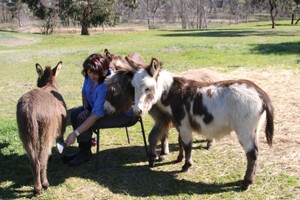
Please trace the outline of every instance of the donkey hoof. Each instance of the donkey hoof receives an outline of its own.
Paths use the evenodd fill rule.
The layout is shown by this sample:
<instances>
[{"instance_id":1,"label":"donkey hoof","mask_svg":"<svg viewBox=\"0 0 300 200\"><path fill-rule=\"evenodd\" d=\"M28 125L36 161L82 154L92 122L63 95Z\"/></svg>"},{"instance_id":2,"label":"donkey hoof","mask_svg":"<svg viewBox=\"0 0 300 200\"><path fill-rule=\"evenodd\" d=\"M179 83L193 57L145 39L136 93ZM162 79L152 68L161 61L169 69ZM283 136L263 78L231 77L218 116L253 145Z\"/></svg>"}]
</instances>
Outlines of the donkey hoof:
<instances>
[{"instance_id":1,"label":"donkey hoof","mask_svg":"<svg viewBox=\"0 0 300 200\"><path fill-rule=\"evenodd\" d=\"M249 189L249 185L253 183L253 181L246 179L244 179L241 186L241 190L245 191Z\"/></svg>"},{"instance_id":2,"label":"donkey hoof","mask_svg":"<svg viewBox=\"0 0 300 200\"><path fill-rule=\"evenodd\" d=\"M211 150L211 146L208 146L207 145L206 150L210 151L208 150Z\"/></svg>"},{"instance_id":3,"label":"donkey hoof","mask_svg":"<svg viewBox=\"0 0 300 200\"><path fill-rule=\"evenodd\" d=\"M185 163L182 168L181 172L187 172L188 170L192 165L189 163Z\"/></svg>"},{"instance_id":4,"label":"donkey hoof","mask_svg":"<svg viewBox=\"0 0 300 200\"><path fill-rule=\"evenodd\" d=\"M42 187L44 190L48 190L49 186L49 183L45 183L47 184L43 184Z\"/></svg>"},{"instance_id":5,"label":"donkey hoof","mask_svg":"<svg viewBox=\"0 0 300 200\"><path fill-rule=\"evenodd\" d=\"M155 166L155 162L149 162L149 167L152 168Z\"/></svg>"},{"instance_id":6,"label":"donkey hoof","mask_svg":"<svg viewBox=\"0 0 300 200\"><path fill-rule=\"evenodd\" d=\"M42 192L41 189L34 189L33 194L36 196L41 195Z\"/></svg>"},{"instance_id":7,"label":"donkey hoof","mask_svg":"<svg viewBox=\"0 0 300 200\"><path fill-rule=\"evenodd\" d=\"M158 161L162 162L162 161L166 160L166 155L160 155Z\"/></svg>"}]
</instances>

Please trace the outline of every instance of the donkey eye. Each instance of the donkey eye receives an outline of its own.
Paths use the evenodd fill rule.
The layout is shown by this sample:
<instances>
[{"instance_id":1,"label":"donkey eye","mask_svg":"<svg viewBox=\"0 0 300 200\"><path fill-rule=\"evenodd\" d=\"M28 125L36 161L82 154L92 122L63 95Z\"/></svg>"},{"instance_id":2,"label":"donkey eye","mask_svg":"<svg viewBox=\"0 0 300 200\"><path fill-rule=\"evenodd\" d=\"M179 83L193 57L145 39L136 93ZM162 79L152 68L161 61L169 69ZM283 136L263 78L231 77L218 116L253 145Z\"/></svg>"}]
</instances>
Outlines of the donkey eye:
<instances>
[{"instance_id":1,"label":"donkey eye","mask_svg":"<svg viewBox=\"0 0 300 200\"><path fill-rule=\"evenodd\" d=\"M146 92L150 91L150 89L148 88L146 88L145 91Z\"/></svg>"}]
</instances>

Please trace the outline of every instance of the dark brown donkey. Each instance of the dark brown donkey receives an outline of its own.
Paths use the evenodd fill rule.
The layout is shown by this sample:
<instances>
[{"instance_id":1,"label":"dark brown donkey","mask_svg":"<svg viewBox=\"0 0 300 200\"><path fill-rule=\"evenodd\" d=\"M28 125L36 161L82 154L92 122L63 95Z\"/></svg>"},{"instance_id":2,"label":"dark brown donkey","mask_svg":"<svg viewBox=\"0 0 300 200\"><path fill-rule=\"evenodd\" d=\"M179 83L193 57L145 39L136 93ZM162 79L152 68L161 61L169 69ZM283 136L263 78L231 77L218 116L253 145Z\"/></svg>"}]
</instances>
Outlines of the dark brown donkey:
<instances>
[{"instance_id":1,"label":"dark brown donkey","mask_svg":"<svg viewBox=\"0 0 300 200\"><path fill-rule=\"evenodd\" d=\"M62 66L62 62L59 62L56 67L52 69L48 65L44 71L39 64L36 64L36 70L38 74L38 79L37 83L38 89L34 89L24 94L18 101L16 114L20 138L26 151L27 155L29 159L33 175L34 187L34 194L41 194L42 187L46 190L49 186L47 175L47 165L48 159L51 154L51 150L55 138L58 142L63 142L63 137L66 127L66 106L64 101L58 90L58 86L56 80L56 78Z\"/></svg>"}]
</instances>

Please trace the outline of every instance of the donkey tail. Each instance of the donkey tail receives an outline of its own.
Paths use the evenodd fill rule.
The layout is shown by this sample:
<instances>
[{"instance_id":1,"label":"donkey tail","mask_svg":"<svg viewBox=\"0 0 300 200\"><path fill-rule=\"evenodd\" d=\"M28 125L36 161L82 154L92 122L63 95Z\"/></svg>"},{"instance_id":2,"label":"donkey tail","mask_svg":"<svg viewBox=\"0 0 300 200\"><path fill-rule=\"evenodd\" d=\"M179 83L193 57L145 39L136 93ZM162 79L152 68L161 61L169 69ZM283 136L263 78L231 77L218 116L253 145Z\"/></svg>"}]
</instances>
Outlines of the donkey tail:
<instances>
[{"instance_id":1,"label":"donkey tail","mask_svg":"<svg viewBox=\"0 0 300 200\"><path fill-rule=\"evenodd\" d=\"M38 158L39 146L40 143L38 139L39 138L38 131L38 123L32 115L25 103L20 99L17 105L17 110L16 115L19 133L19 136L21 140L26 153L30 159L31 160L36 159Z\"/></svg>"},{"instance_id":2,"label":"donkey tail","mask_svg":"<svg viewBox=\"0 0 300 200\"><path fill-rule=\"evenodd\" d=\"M274 131L274 109L272 104L269 98L268 97L266 102L265 100L266 119L266 124L265 131L267 142L270 147L272 147L272 143Z\"/></svg>"}]
</instances>

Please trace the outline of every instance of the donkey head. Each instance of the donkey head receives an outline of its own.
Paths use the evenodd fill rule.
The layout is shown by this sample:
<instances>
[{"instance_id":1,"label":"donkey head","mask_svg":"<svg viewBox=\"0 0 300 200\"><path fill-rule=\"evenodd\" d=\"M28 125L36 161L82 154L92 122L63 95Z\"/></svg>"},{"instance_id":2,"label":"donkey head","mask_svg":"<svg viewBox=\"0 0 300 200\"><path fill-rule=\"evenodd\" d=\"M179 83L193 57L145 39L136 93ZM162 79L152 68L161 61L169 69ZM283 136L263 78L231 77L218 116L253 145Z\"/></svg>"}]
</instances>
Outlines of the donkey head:
<instances>
[{"instance_id":1,"label":"donkey head","mask_svg":"<svg viewBox=\"0 0 300 200\"><path fill-rule=\"evenodd\" d=\"M104 52L105 56L110 60L110 66L116 73L115 75L106 80L107 88L106 100L104 105L106 112L111 113L130 110L131 106L133 105L134 99L134 89L132 85L131 86L131 81L133 77L133 73L137 71L140 68L145 68L145 61L143 57L137 53L132 53L127 56L133 64L130 65L126 59L119 56L113 55L109 53L107 49Z\"/></svg>"},{"instance_id":2,"label":"donkey head","mask_svg":"<svg viewBox=\"0 0 300 200\"><path fill-rule=\"evenodd\" d=\"M56 81L56 77L57 77L62 67L62 61L59 61L57 65L52 70L50 66L46 66L44 70L43 69L40 64L37 63L36 66L36 70L38 75L37 84L38 87L41 88L45 87L53 96L61 102L65 109L66 107L66 105L64 100L62 96L59 92L58 89L58 85Z\"/></svg>"},{"instance_id":3,"label":"donkey head","mask_svg":"<svg viewBox=\"0 0 300 200\"><path fill-rule=\"evenodd\" d=\"M109 66L114 72L125 71L134 71L135 69L131 67L127 61L125 59L118 55L114 55L110 53L106 48L104 51L105 58L106 57L109 61L110 62ZM143 57L140 54L136 53L131 53L127 56L130 58L135 61L135 62L141 64L139 65L145 67L145 61Z\"/></svg>"},{"instance_id":4,"label":"donkey head","mask_svg":"<svg viewBox=\"0 0 300 200\"><path fill-rule=\"evenodd\" d=\"M134 89L132 85L131 86L131 81L133 76L133 72L120 71L106 81L107 87L106 100L104 105L106 112L111 113L130 110L130 109L133 104L134 98Z\"/></svg>"},{"instance_id":5,"label":"donkey head","mask_svg":"<svg viewBox=\"0 0 300 200\"><path fill-rule=\"evenodd\" d=\"M50 66L46 66L44 71L40 64L36 63L36 69L38 76L37 82L37 86L41 88L42 87L46 86L48 83L53 84L56 86L56 81L55 79L56 77L59 73L61 69L62 65L62 61L60 61L56 66L56 67L51 70L51 68Z\"/></svg>"},{"instance_id":6,"label":"donkey head","mask_svg":"<svg viewBox=\"0 0 300 200\"><path fill-rule=\"evenodd\" d=\"M152 58L150 65L144 69L139 70L135 73L131 83L135 89L135 101L134 112L139 115L143 114L147 112L151 109L152 105L156 103L159 99L159 94L157 81L161 66L157 59L156 58ZM138 66L138 64L134 62L134 61L127 57L126 58L128 62L129 62L132 67L134 67Z\"/></svg>"}]
</instances>

